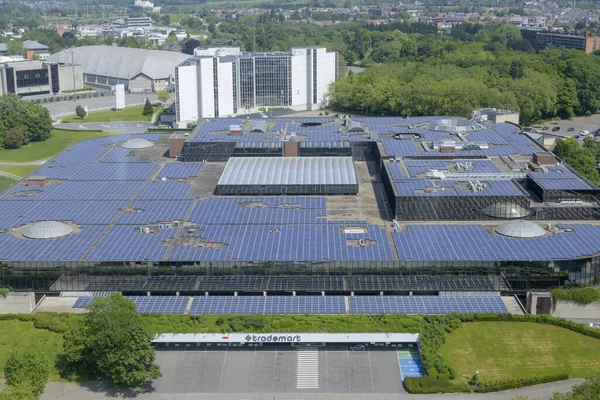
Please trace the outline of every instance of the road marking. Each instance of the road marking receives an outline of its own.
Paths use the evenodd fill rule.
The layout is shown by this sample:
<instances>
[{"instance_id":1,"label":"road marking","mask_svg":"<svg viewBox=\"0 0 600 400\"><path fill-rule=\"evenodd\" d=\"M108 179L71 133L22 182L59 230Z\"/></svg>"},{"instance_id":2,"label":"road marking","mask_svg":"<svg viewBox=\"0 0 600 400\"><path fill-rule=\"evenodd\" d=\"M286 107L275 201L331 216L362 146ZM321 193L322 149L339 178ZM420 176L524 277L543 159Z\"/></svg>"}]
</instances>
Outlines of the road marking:
<instances>
[{"instance_id":1,"label":"road marking","mask_svg":"<svg viewBox=\"0 0 600 400\"><path fill-rule=\"evenodd\" d=\"M219 382L218 389L220 389L224 372L225 368L226 361L228 350L228 348L225 349L225 354L222 367L221 369L221 373Z\"/></svg>"},{"instance_id":2,"label":"road marking","mask_svg":"<svg viewBox=\"0 0 600 400\"><path fill-rule=\"evenodd\" d=\"M311 389L319 387L318 364L318 348L298 348L297 373L297 389Z\"/></svg>"},{"instance_id":3,"label":"road marking","mask_svg":"<svg viewBox=\"0 0 600 400\"><path fill-rule=\"evenodd\" d=\"M369 364L369 370L371 379L371 383L372 389L374 389L374 385L373 374L371 363L370 353L371 352L367 351L368 360Z\"/></svg>"}]
</instances>

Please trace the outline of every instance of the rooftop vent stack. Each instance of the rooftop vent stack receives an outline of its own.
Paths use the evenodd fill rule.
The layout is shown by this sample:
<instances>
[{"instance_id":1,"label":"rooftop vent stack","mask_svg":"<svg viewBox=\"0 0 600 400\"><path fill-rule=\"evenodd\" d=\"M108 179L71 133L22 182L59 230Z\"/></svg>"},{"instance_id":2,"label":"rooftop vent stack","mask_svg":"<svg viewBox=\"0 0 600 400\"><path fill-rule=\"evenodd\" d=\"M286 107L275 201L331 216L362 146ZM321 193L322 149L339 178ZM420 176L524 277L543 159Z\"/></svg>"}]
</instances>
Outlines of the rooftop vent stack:
<instances>
[{"instance_id":1,"label":"rooftop vent stack","mask_svg":"<svg viewBox=\"0 0 600 400\"><path fill-rule=\"evenodd\" d=\"M239 125L230 125L229 128L229 136L241 136L243 135L243 131L241 126Z\"/></svg>"}]
</instances>

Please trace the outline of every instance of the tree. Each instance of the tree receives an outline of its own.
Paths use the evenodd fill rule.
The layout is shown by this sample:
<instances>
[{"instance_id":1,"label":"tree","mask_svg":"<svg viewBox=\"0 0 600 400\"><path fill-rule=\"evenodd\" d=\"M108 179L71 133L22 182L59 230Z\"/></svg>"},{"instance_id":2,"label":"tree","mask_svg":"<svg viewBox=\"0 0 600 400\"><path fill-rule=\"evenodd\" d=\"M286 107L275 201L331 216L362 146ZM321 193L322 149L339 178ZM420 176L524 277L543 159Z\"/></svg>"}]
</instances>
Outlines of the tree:
<instances>
[{"instance_id":1,"label":"tree","mask_svg":"<svg viewBox=\"0 0 600 400\"><path fill-rule=\"evenodd\" d=\"M7 54L10 55L25 55L26 52L24 47L22 43L17 41L12 41L8 43L7 48Z\"/></svg>"},{"instance_id":2,"label":"tree","mask_svg":"<svg viewBox=\"0 0 600 400\"><path fill-rule=\"evenodd\" d=\"M193 55L194 51L194 49L201 45L201 42L193 38L186 41L184 46L182 50L182 53L186 54Z\"/></svg>"},{"instance_id":3,"label":"tree","mask_svg":"<svg viewBox=\"0 0 600 400\"><path fill-rule=\"evenodd\" d=\"M524 65L522 61L520 60L513 60L511 63L509 72L510 76L514 79L519 79L523 77L524 77Z\"/></svg>"},{"instance_id":4,"label":"tree","mask_svg":"<svg viewBox=\"0 0 600 400\"><path fill-rule=\"evenodd\" d=\"M555 393L551 399L552 400L596 400L600 399L600 376L594 376L586 379L582 384L574 385L571 392L564 394L559 393Z\"/></svg>"},{"instance_id":5,"label":"tree","mask_svg":"<svg viewBox=\"0 0 600 400\"><path fill-rule=\"evenodd\" d=\"M52 121L48 109L38 104L26 103L26 115L24 122L28 132L27 141L44 141L50 137L53 128Z\"/></svg>"},{"instance_id":6,"label":"tree","mask_svg":"<svg viewBox=\"0 0 600 400\"><path fill-rule=\"evenodd\" d=\"M87 114L85 110L82 106L78 105L75 110L76 114L80 119L84 119L85 118Z\"/></svg>"},{"instance_id":7,"label":"tree","mask_svg":"<svg viewBox=\"0 0 600 400\"><path fill-rule=\"evenodd\" d=\"M67 362L74 367L85 372L95 374L110 381L115 384L138 388L144 385L147 381L155 379L161 376L158 365L154 364L155 354L151 346L152 335L148 330L140 314L135 311L135 305L119 293L113 293L109 297L103 298L97 297L89 307L89 312L65 334L64 348Z\"/></svg>"},{"instance_id":8,"label":"tree","mask_svg":"<svg viewBox=\"0 0 600 400\"><path fill-rule=\"evenodd\" d=\"M4 147L8 149L15 149L21 147L23 143L24 137L23 132L21 128L16 127L9 130L5 133L4 138Z\"/></svg>"},{"instance_id":9,"label":"tree","mask_svg":"<svg viewBox=\"0 0 600 400\"><path fill-rule=\"evenodd\" d=\"M166 90L162 90L158 92L157 97L159 101L163 102L163 103L168 101L170 99L170 95Z\"/></svg>"},{"instance_id":10,"label":"tree","mask_svg":"<svg viewBox=\"0 0 600 400\"><path fill-rule=\"evenodd\" d=\"M39 398L43 392L50 374L50 365L47 359L44 355L30 349L25 348L14 350L8 359L5 366L4 371L7 386L11 387L13 391L20 392L30 392L35 398Z\"/></svg>"},{"instance_id":11,"label":"tree","mask_svg":"<svg viewBox=\"0 0 600 400\"><path fill-rule=\"evenodd\" d=\"M149 100L148 97L145 102L145 104L142 113L143 116L152 116L154 112L152 105Z\"/></svg>"}]
</instances>

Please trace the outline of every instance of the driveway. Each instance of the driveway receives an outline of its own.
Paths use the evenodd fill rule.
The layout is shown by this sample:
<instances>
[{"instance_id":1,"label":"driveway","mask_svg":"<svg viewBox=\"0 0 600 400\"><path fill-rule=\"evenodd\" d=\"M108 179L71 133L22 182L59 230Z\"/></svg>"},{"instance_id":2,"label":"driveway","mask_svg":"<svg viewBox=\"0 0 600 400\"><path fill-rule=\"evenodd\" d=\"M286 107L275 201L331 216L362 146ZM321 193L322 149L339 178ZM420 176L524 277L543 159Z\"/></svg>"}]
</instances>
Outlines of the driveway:
<instances>
[{"instance_id":1,"label":"driveway","mask_svg":"<svg viewBox=\"0 0 600 400\"><path fill-rule=\"evenodd\" d=\"M98 122L96 123L72 123L58 124L54 127L60 128L85 131L86 130L101 130L107 132L111 132L123 134L138 133L145 133L153 124L149 122Z\"/></svg>"}]
</instances>

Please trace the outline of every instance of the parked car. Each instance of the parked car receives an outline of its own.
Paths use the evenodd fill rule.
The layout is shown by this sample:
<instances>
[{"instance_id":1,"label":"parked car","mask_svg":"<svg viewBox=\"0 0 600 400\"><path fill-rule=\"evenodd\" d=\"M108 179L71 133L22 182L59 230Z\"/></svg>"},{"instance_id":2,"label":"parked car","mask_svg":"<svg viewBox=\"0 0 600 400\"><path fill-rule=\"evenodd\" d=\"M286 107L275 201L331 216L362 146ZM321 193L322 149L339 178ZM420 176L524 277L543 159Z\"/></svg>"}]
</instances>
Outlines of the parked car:
<instances>
[{"instance_id":1,"label":"parked car","mask_svg":"<svg viewBox=\"0 0 600 400\"><path fill-rule=\"evenodd\" d=\"M571 132L575 130L575 128L573 127L571 127L566 130L570 132Z\"/></svg>"},{"instance_id":2,"label":"parked car","mask_svg":"<svg viewBox=\"0 0 600 400\"><path fill-rule=\"evenodd\" d=\"M545 131L549 129L549 127L547 126L545 126L541 129Z\"/></svg>"},{"instance_id":3,"label":"parked car","mask_svg":"<svg viewBox=\"0 0 600 400\"><path fill-rule=\"evenodd\" d=\"M555 132L560 130L560 128L561 127L557 126L553 128L552 131Z\"/></svg>"},{"instance_id":4,"label":"parked car","mask_svg":"<svg viewBox=\"0 0 600 400\"><path fill-rule=\"evenodd\" d=\"M363 344L358 344L351 346L348 348L352 351L364 351L366 350L366 346Z\"/></svg>"},{"instance_id":5,"label":"parked car","mask_svg":"<svg viewBox=\"0 0 600 400\"><path fill-rule=\"evenodd\" d=\"M580 135L585 136L589 135L589 131L585 130L584 130L580 132Z\"/></svg>"}]
</instances>

